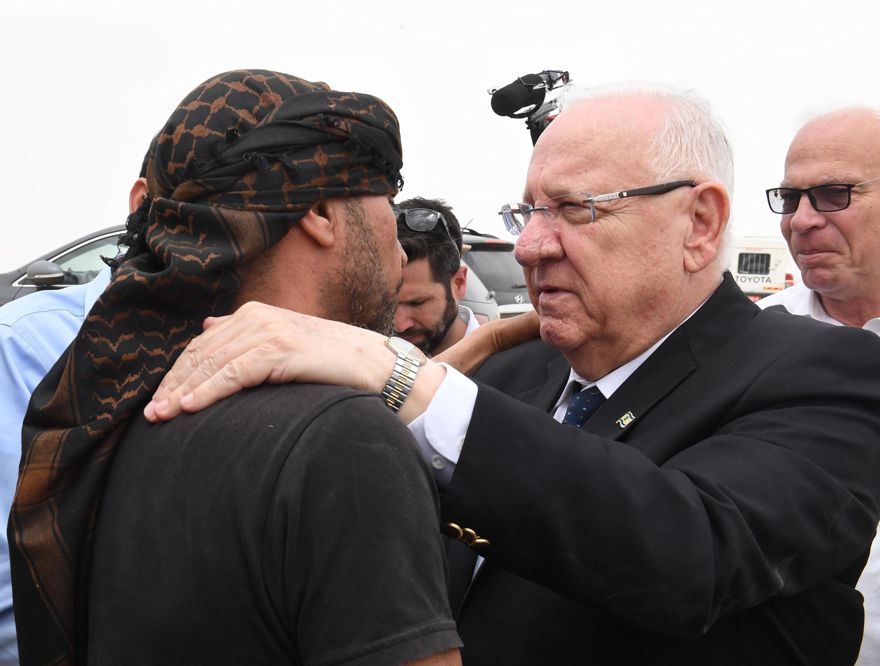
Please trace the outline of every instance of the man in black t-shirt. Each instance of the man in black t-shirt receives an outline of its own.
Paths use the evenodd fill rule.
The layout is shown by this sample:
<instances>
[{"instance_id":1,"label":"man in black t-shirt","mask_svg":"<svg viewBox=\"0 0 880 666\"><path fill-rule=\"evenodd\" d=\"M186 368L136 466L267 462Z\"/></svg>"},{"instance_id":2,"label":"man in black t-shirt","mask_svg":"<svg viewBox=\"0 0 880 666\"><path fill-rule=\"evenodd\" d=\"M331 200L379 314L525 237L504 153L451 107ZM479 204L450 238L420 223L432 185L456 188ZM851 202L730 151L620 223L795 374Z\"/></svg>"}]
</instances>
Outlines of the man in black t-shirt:
<instances>
[{"instance_id":1,"label":"man in black t-shirt","mask_svg":"<svg viewBox=\"0 0 880 666\"><path fill-rule=\"evenodd\" d=\"M392 376L382 396L329 385L258 387L200 415L157 428L137 415L171 362L209 316L224 316L257 301L389 334L405 262L390 201L400 187L401 154L396 116L381 100L274 72L244 69L210 78L185 98L153 141L147 160L148 220L132 232L131 248L68 351L36 389L25 420L25 445L17 495L9 523L21 664L315 664L456 666L460 644L447 599L437 495L411 435L396 417L421 362L399 339L386 339L398 356L381 361Z\"/></svg>"},{"instance_id":2,"label":"man in black t-shirt","mask_svg":"<svg viewBox=\"0 0 880 666\"><path fill-rule=\"evenodd\" d=\"M374 395L334 386L283 385L252 388L205 412L155 427L140 418L132 424L115 458L100 512L90 598L89 662L97 664L398 664L460 644L446 602L436 500L429 475L405 426Z\"/></svg>"}]
</instances>

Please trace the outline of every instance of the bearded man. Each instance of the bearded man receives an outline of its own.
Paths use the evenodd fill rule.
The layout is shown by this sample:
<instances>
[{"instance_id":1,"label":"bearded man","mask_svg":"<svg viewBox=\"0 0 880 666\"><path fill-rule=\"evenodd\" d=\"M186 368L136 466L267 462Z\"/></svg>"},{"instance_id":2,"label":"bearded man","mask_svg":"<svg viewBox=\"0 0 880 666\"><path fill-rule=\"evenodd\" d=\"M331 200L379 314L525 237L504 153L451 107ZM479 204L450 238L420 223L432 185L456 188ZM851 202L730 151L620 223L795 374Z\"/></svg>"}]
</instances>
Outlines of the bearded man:
<instances>
[{"instance_id":1,"label":"bearded man","mask_svg":"<svg viewBox=\"0 0 880 666\"><path fill-rule=\"evenodd\" d=\"M464 297L467 279L467 266L462 263L461 256L463 249L460 225L451 208L442 200L417 197L395 204L398 226L398 236L408 260L403 273L404 279L395 315L395 333L431 356L446 350L478 327L479 323L471 310L458 302Z\"/></svg>"},{"instance_id":2,"label":"bearded man","mask_svg":"<svg viewBox=\"0 0 880 666\"><path fill-rule=\"evenodd\" d=\"M259 387L220 408L158 428L135 416L206 317L228 315L252 300L389 333L404 259L390 202L399 189L402 162L397 118L381 100L276 72L249 70L223 73L201 84L182 101L158 134L146 164L150 219L65 355L36 390L24 423L25 450L9 527L21 664L32 664L459 663L459 641L447 602L436 490L407 430L377 395L329 385Z\"/></svg>"}]
</instances>

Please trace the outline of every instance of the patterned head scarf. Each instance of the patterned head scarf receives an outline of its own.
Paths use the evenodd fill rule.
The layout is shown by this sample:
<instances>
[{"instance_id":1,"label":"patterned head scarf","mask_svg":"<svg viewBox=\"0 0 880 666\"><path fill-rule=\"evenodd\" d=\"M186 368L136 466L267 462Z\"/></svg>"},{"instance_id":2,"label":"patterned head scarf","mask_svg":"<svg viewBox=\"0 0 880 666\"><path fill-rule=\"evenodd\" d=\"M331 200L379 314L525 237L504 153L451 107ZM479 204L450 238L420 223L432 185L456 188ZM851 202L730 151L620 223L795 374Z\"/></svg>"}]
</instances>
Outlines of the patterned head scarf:
<instances>
[{"instance_id":1,"label":"patterned head scarf","mask_svg":"<svg viewBox=\"0 0 880 666\"><path fill-rule=\"evenodd\" d=\"M151 144L146 173L151 202L143 238L116 271L110 285L87 316L78 337L34 392L25 420L20 478L9 522L9 541L21 664L84 664L89 563L96 512L114 449L133 413L144 405L179 352L199 333L204 317L229 314L240 285L235 267L257 256L278 241L320 199L374 194L394 196L400 186L401 150L397 118L381 100L365 94L331 91L328 86L275 72L252 70L222 73L199 86L184 99Z\"/></svg>"}]
</instances>

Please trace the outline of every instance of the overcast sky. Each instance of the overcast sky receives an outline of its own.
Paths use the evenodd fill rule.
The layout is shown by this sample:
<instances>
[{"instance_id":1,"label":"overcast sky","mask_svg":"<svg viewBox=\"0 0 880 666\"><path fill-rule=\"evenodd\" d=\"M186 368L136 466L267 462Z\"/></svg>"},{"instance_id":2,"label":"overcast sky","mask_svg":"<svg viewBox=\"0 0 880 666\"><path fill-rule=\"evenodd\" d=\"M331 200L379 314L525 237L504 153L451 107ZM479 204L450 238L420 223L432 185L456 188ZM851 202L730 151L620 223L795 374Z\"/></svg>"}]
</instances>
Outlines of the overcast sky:
<instances>
[{"instance_id":1,"label":"overcast sky","mask_svg":"<svg viewBox=\"0 0 880 666\"><path fill-rule=\"evenodd\" d=\"M779 182L788 141L807 116L830 108L857 103L880 105L877 72L878 11L876 2L765 2L610 1L606 2L460 1L325 2L194 0L4 0L0 9L0 191L4 239L0 246L0 272L10 270L70 239L125 220L129 189L150 139L194 85L219 72L237 68L272 69L327 83L336 89L369 92L387 100L400 117L404 149L405 196L443 197L473 228L503 234L496 211L503 202L520 199L531 143L523 121L494 116L486 89L503 86L519 75L550 69L568 69L574 82L588 84L642 79L694 88L710 101L729 130L737 156L733 219L738 234L778 234L777 218L766 208L763 190Z\"/></svg>"}]
</instances>

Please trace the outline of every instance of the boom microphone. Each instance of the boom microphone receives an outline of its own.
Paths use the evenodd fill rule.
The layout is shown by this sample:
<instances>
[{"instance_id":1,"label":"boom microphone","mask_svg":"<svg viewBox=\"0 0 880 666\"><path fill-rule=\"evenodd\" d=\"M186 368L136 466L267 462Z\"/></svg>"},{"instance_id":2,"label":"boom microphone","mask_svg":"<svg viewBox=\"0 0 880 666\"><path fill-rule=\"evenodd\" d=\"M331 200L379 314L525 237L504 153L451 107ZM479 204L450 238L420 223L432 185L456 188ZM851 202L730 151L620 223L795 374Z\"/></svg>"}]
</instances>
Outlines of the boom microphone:
<instances>
[{"instance_id":1,"label":"boom microphone","mask_svg":"<svg viewBox=\"0 0 880 666\"><path fill-rule=\"evenodd\" d=\"M492 92L491 101L491 108L499 116L514 116L519 110L529 106L537 107L543 102L547 89L547 85L543 77L539 74L527 74L520 77L515 81Z\"/></svg>"}]
</instances>

